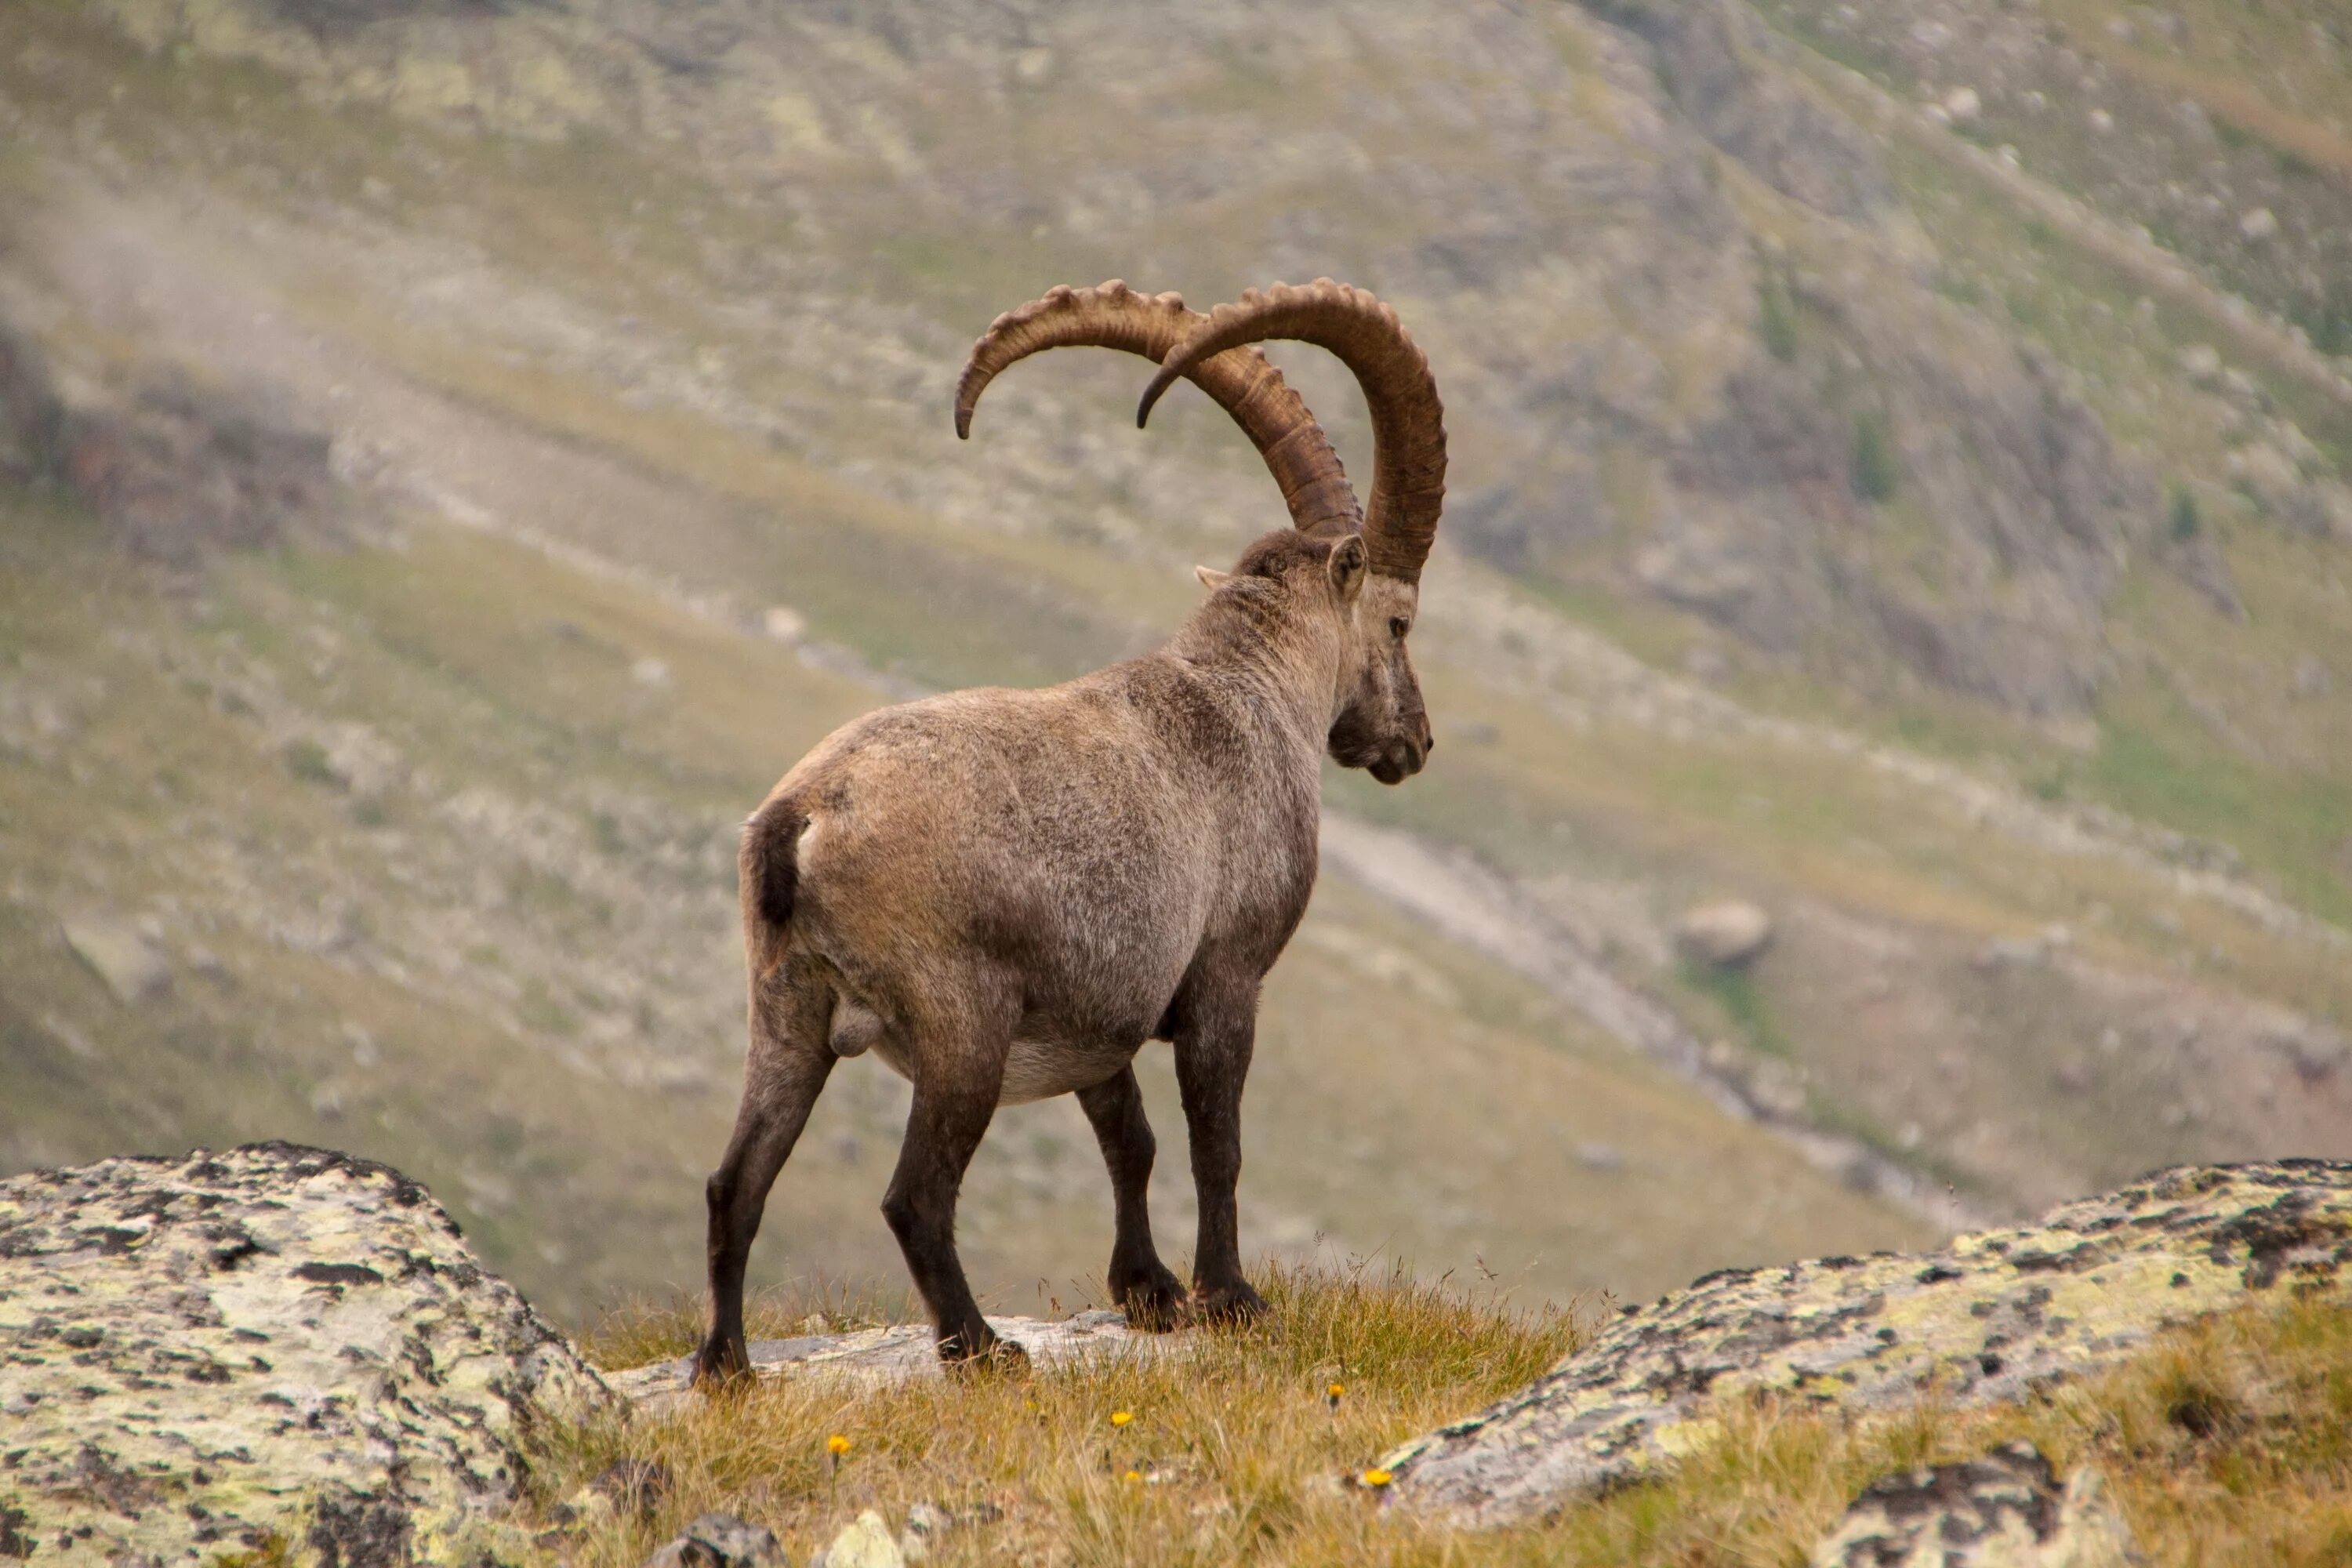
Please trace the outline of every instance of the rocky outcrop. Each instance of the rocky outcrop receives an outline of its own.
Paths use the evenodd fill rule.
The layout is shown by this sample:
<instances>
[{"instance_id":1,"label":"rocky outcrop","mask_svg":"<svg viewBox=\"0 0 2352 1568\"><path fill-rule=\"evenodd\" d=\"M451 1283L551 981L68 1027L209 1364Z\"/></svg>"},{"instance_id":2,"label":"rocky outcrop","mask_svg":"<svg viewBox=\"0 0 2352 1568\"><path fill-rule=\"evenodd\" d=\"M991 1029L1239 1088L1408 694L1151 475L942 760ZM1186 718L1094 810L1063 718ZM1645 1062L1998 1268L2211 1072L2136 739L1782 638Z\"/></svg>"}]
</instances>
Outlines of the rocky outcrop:
<instances>
[{"instance_id":1,"label":"rocky outcrop","mask_svg":"<svg viewBox=\"0 0 2352 1568\"><path fill-rule=\"evenodd\" d=\"M751 1342L748 1349L756 1377L837 1376L872 1386L943 1375L929 1324L899 1325ZM1189 1342L1187 1333L1152 1334L1130 1331L1121 1312L1095 1309L1061 1320L990 1316L986 1321L1002 1336L1021 1345L1035 1367L1074 1365L1119 1354L1156 1354ZM612 1390L649 1414L662 1414L693 1396L693 1359L684 1357L607 1374Z\"/></svg>"},{"instance_id":2,"label":"rocky outcrop","mask_svg":"<svg viewBox=\"0 0 2352 1568\"><path fill-rule=\"evenodd\" d=\"M70 410L62 425L61 471L74 489L135 552L184 567L224 548L255 547L277 542L299 524L325 518L336 490L328 435L304 426L261 399L201 384L177 373L159 373L112 402Z\"/></svg>"},{"instance_id":3,"label":"rocky outcrop","mask_svg":"<svg viewBox=\"0 0 2352 1568\"><path fill-rule=\"evenodd\" d=\"M1929 297L1898 273L1859 254L1838 275L1800 267L1787 283L1789 300L1826 346L1781 360L1759 347L1724 380L1715 416L1655 444L1663 481L1653 531L1631 561L1639 585L1764 649L1793 659L1824 637L1883 649L1916 675L2021 713L2053 716L2084 712L2105 672L2105 613L2135 543L2147 539L2159 512L2155 484L2144 466L2121 456L2053 358ZM1832 368L1840 361L1864 367L1860 384Z\"/></svg>"},{"instance_id":4,"label":"rocky outcrop","mask_svg":"<svg viewBox=\"0 0 2352 1568\"><path fill-rule=\"evenodd\" d=\"M1812 1552L1810 1568L2124 1568L2134 1560L2131 1537L2095 1470L2080 1470L2061 1489L2046 1458L2028 1442L2007 1445L1978 1459L1887 1477L1865 1489L1843 1518Z\"/></svg>"},{"instance_id":5,"label":"rocky outcrop","mask_svg":"<svg viewBox=\"0 0 2352 1568\"><path fill-rule=\"evenodd\" d=\"M1826 214L1852 221L1867 221L1894 205L1895 197L1878 147L1857 125L1825 110L1780 73L1759 68L1774 39L1740 0L1691 0L1664 6L1648 0L1587 0L1587 10L1638 36L1652 47L1661 84L1700 132L1781 193Z\"/></svg>"},{"instance_id":6,"label":"rocky outcrop","mask_svg":"<svg viewBox=\"0 0 2352 1568\"><path fill-rule=\"evenodd\" d=\"M785 1568L787 1560L774 1534L766 1528L723 1512L709 1512L696 1519L678 1535L648 1558L644 1568Z\"/></svg>"},{"instance_id":7,"label":"rocky outcrop","mask_svg":"<svg viewBox=\"0 0 2352 1568\"><path fill-rule=\"evenodd\" d=\"M612 1400L594 1372L508 1284L483 1270L448 1217L417 1184L382 1165L317 1149L267 1143L177 1160L125 1158L0 1183L0 1520L35 1560L154 1563L205 1552L280 1552L287 1562L348 1564L518 1558L527 1539L502 1516L527 1471L535 1424L589 1415Z\"/></svg>"},{"instance_id":8,"label":"rocky outcrop","mask_svg":"<svg viewBox=\"0 0 2352 1568\"><path fill-rule=\"evenodd\" d=\"M2033 1226L1967 1236L1936 1255L1824 1258L1780 1268L1724 1271L1622 1316L1523 1393L1399 1448L1379 1462L1394 1475L1394 1502L1490 1525L1538 1517L1654 1472L1715 1438L1728 1404L1769 1394L1860 1412L1899 1406L1930 1390L1955 1406L2018 1398L2049 1384L2113 1366L2162 1328L2271 1292L2345 1291L2352 1245L2352 1164L2294 1160L2268 1164L2171 1170L2111 1194L2064 1205Z\"/></svg>"},{"instance_id":9,"label":"rocky outcrop","mask_svg":"<svg viewBox=\"0 0 2352 1568\"><path fill-rule=\"evenodd\" d=\"M341 504L329 436L258 393L207 384L169 365L121 368L106 377L61 375L32 342L0 324L0 483L61 480L133 552L184 568L222 549L271 544L299 526L322 524Z\"/></svg>"},{"instance_id":10,"label":"rocky outcrop","mask_svg":"<svg viewBox=\"0 0 2352 1568\"><path fill-rule=\"evenodd\" d=\"M55 465L62 414L52 389L45 358L29 339L0 327L0 481L21 484L47 478Z\"/></svg>"},{"instance_id":11,"label":"rocky outcrop","mask_svg":"<svg viewBox=\"0 0 2352 1568\"><path fill-rule=\"evenodd\" d=\"M2332 247L2352 211L2352 183L2339 176L2341 132L2298 119L2292 94L2256 108L2251 123L2236 122L2252 101L2185 63L2181 17L2155 7L2120 7L2099 30L1992 0L1893 0L1863 7L1832 0L1797 0L1780 13L1842 60L1916 89L1937 108L1963 90L1976 100L1977 113L1945 117L1989 147L2011 146L2026 168L2077 195L2111 217L2162 237L2164 247L2244 300L2284 313L2313 345L2330 354L2352 353L2352 292ZM2341 25L2331 41L2314 6L2309 34L2282 29L2273 47L2306 55L2342 48ZM2259 54L2240 61L2244 79L2276 90Z\"/></svg>"}]
</instances>

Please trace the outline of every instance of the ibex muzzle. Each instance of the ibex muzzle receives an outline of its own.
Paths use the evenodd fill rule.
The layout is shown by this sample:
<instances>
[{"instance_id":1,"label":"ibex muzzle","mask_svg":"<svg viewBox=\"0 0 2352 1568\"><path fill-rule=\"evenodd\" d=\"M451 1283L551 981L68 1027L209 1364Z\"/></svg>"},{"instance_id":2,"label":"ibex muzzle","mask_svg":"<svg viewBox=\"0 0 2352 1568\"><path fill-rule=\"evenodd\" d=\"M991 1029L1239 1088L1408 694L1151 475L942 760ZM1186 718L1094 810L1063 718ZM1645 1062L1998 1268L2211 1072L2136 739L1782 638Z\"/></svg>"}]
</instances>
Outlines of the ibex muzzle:
<instances>
[{"instance_id":1,"label":"ibex muzzle","mask_svg":"<svg viewBox=\"0 0 2352 1568\"><path fill-rule=\"evenodd\" d=\"M751 997L745 1089L733 1137L708 1185L712 1325L697 1360L705 1379L743 1372L743 1268L768 1194L836 1058L871 1049L914 1085L909 1125L883 1206L950 1361L1018 1353L983 1322L953 1247L954 1207L964 1170L998 1105L1076 1093L1109 1167L1117 1222L1108 1284L1132 1321L1150 1328L1264 1310L1242 1270L1236 1223L1240 1107L1260 985L1303 916L1317 870L1321 753L1394 784L1422 768L1434 742L1405 645L1418 611L1417 583L1441 510L1446 449L1439 401L1424 359L1389 310L1367 293L1327 280L1250 293L1202 318L1172 295L1062 288L999 319L973 348L956 395L959 436L992 378L1029 353L1068 344L1122 348L1160 364L1138 418L1178 375L1192 378L1243 426L1279 482L1295 527L1259 538L1229 573L1202 572L1211 595L1165 647L1054 689L963 690L876 711L836 731L788 773L744 828L740 867ZM1155 1151L1131 1063L1147 1038L1172 1040L1200 1201L1191 1297L1155 1250L1144 1195ZM1346 362L1367 394L1375 435L1374 479L1364 510L1316 419L1253 343L1276 337L1316 342Z\"/></svg>"}]
</instances>

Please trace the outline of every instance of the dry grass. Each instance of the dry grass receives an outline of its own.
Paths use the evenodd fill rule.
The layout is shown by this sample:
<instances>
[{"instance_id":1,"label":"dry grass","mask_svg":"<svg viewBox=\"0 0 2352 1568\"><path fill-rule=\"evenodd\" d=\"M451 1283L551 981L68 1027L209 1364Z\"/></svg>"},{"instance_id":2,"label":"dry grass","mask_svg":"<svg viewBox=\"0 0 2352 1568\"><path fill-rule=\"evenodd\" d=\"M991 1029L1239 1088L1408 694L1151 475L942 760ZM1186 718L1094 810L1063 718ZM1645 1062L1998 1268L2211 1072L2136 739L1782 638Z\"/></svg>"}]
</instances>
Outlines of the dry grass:
<instances>
[{"instance_id":1,"label":"dry grass","mask_svg":"<svg viewBox=\"0 0 2352 1568\"><path fill-rule=\"evenodd\" d=\"M677 1482L654 1531L612 1530L572 1549L575 1564L635 1564L678 1522L718 1506L771 1524L796 1560L866 1507L896 1521L919 1499L954 1510L991 1502L1003 1517L952 1544L945 1561L1220 1562L1290 1559L1308 1542L1370 1542L1374 1500L1350 1480L1372 1455L1412 1432L1523 1385L1579 1341L1576 1315L1549 1308L1517 1310L1500 1296L1419 1284L1402 1275L1272 1270L1260 1279L1274 1313L1258 1328L1187 1336L1158 1356L1016 1376L983 1373L867 1393L830 1379L766 1383L745 1394L635 1427L591 1433L544 1478L551 1498L622 1453L666 1465ZM610 1366L677 1352L696 1336L698 1302L624 1310L588 1339L589 1353ZM771 1298L752 1332L803 1331L803 1304ZM863 1303L816 1302L827 1321L863 1321ZM835 1479L826 1440L838 1433L852 1445Z\"/></svg>"},{"instance_id":2,"label":"dry grass","mask_svg":"<svg viewBox=\"0 0 2352 1568\"><path fill-rule=\"evenodd\" d=\"M2131 1366L2026 1406L1959 1413L1934 1402L1860 1421L1765 1405L1741 1411L1726 1443L1665 1479L1528 1529L1467 1534L1387 1511L1354 1478L1386 1445L1514 1390L1577 1343L1574 1314L1515 1312L1505 1300L1390 1277L1276 1270L1265 1282L1275 1315L1263 1328L1203 1337L1160 1360L1014 1377L983 1376L862 1394L841 1383L777 1383L663 1420L589 1434L549 1464L540 1484L552 1499L619 1454L660 1461L677 1479L652 1529L609 1529L567 1548L574 1564L633 1564L687 1518L720 1507L771 1524L797 1561L866 1507L897 1521L918 1499L957 1509L985 1501L1003 1510L1000 1521L961 1530L935 1561L956 1563L1794 1564L1865 1482L1895 1468L1961 1458L2020 1436L2035 1441L2061 1470L2098 1466L2153 1564L2317 1564L2352 1563L2352 1317L2325 1298L2252 1310L2167 1335ZM672 1352L692 1339L693 1302L624 1312L588 1342L610 1364ZM798 1303L770 1302L770 1332L797 1327ZM852 1445L835 1477L825 1445L835 1433ZM1335 1413L1325 1393L1334 1380L1345 1386Z\"/></svg>"}]
</instances>

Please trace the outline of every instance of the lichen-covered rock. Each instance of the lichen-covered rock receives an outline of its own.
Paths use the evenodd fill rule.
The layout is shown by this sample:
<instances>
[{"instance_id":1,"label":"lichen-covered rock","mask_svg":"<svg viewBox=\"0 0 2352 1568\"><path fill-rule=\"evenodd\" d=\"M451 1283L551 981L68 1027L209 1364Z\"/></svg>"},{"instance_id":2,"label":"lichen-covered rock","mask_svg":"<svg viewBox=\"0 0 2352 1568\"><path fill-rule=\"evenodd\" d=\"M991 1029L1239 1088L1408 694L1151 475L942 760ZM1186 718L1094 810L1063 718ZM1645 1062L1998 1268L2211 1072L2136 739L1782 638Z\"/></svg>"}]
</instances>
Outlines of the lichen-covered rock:
<instances>
[{"instance_id":1,"label":"lichen-covered rock","mask_svg":"<svg viewBox=\"0 0 2352 1568\"><path fill-rule=\"evenodd\" d=\"M759 1378L832 1374L873 1386L942 1375L932 1328L916 1323L753 1342L748 1347L752 1372ZM1187 1333L1159 1334L1130 1331L1120 1311L1095 1309L1061 1320L991 1316L985 1321L1001 1336L1023 1346L1033 1366L1051 1368L1117 1354L1161 1354L1192 1342ZM665 1415L693 1396L694 1359L690 1356L606 1374L609 1386L646 1415Z\"/></svg>"},{"instance_id":2,"label":"lichen-covered rock","mask_svg":"<svg viewBox=\"0 0 2352 1568\"><path fill-rule=\"evenodd\" d=\"M2061 1206L2034 1226L1964 1236L1936 1255L1824 1258L1780 1268L1725 1271L1627 1313L1521 1394L1401 1447L1378 1462L1397 1477L1390 1493L1397 1503L1494 1524L1537 1517L1643 1475L1714 1440L1727 1403L1769 1393L1864 1410L1901 1405L1930 1388L1955 1405L2006 1399L2117 1363L2159 1329L2276 1290L2345 1292L2352 1243L2352 1163L2290 1160L2273 1163L2169 1170L2116 1193Z\"/></svg>"},{"instance_id":3,"label":"lichen-covered rock","mask_svg":"<svg viewBox=\"0 0 2352 1568\"><path fill-rule=\"evenodd\" d=\"M870 1510L862 1511L855 1521L839 1531L823 1552L812 1560L811 1568L907 1568L906 1557L880 1515Z\"/></svg>"},{"instance_id":4,"label":"lichen-covered rock","mask_svg":"<svg viewBox=\"0 0 2352 1568\"><path fill-rule=\"evenodd\" d=\"M787 1560L774 1534L766 1528L722 1512L709 1512L696 1519L681 1534L657 1550L646 1561L644 1568L787 1568Z\"/></svg>"},{"instance_id":5,"label":"lichen-covered rock","mask_svg":"<svg viewBox=\"0 0 2352 1568\"><path fill-rule=\"evenodd\" d=\"M446 1215L416 1184L384 1166L323 1151L268 1143L176 1160L126 1158L0 1182L0 1521L36 1562L184 1562L279 1544L293 1563L385 1564L520 1557L526 1538L501 1515L515 1497L534 1422L585 1417L612 1401L598 1377L509 1286L483 1269Z\"/></svg>"},{"instance_id":6,"label":"lichen-covered rock","mask_svg":"<svg viewBox=\"0 0 2352 1568\"><path fill-rule=\"evenodd\" d=\"M1886 1477L1866 1488L1840 1523L1818 1544L1810 1559L1811 1568L2126 1568L2133 1560L2131 1536L2095 1470L2080 1470L2061 1489L2046 1458L2032 1445L2021 1441L1972 1460Z\"/></svg>"}]
</instances>

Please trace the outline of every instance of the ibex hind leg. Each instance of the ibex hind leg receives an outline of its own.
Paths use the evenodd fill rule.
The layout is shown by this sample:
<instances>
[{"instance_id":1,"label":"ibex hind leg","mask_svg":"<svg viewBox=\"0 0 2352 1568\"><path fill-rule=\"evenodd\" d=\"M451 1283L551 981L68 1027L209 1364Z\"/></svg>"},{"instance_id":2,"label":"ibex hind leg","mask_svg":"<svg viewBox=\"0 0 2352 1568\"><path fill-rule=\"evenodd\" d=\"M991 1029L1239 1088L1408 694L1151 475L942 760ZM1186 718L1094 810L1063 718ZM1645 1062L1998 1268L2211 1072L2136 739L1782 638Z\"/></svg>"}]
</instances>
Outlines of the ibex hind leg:
<instances>
[{"instance_id":1,"label":"ibex hind leg","mask_svg":"<svg viewBox=\"0 0 2352 1568\"><path fill-rule=\"evenodd\" d=\"M744 1091L732 1136L706 1188L709 1213L708 1254L711 1314L709 1331L697 1355L697 1379L709 1384L738 1377L750 1371L742 1313L745 1268L771 1188L798 1139L835 1059L828 1045L835 996L828 973L820 963L798 954L788 956L752 987Z\"/></svg>"},{"instance_id":2,"label":"ibex hind leg","mask_svg":"<svg viewBox=\"0 0 2352 1568\"><path fill-rule=\"evenodd\" d=\"M1186 1293L1181 1281L1163 1264L1153 1244L1146 1194L1157 1148L1131 1065L1099 1085L1077 1092L1078 1099L1093 1128L1108 1169L1115 1201L1115 1238L1107 1280L1113 1301L1123 1309L1131 1326L1159 1332L1175 1327L1182 1313Z\"/></svg>"},{"instance_id":3,"label":"ibex hind leg","mask_svg":"<svg viewBox=\"0 0 2352 1568\"><path fill-rule=\"evenodd\" d=\"M954 1237L955 1213L961 1180L998 1105L1018 1004L991 995L992 987L976 984L915 1023L912 1057L914 1093L901 1152L882 1206L915 1283L932 1316L940 1356L952 1365L982 1360L1008 1364L1026 1359L1019 1346L1000 1340L984 1321L960 1261Z\"/></svg>"}]
</instances>

